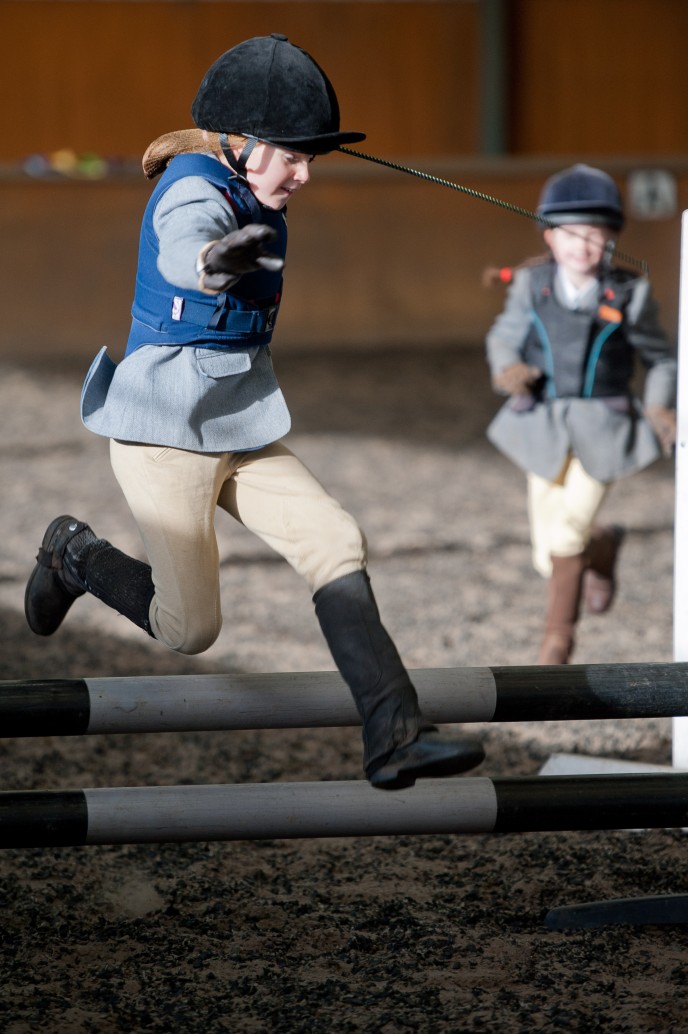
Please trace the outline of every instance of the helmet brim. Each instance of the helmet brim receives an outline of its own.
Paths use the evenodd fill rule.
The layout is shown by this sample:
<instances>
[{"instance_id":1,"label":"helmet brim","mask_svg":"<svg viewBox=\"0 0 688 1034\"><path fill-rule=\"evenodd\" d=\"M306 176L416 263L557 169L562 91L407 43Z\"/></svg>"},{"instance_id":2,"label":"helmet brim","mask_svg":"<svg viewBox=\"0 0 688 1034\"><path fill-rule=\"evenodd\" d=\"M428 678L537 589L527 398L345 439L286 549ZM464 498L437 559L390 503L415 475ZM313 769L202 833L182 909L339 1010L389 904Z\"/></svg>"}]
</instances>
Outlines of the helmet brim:
<instances>
[{"instance_id":1,"label":"helmet brim","mask_svg":"<svg viewBox=\"0 0 688 1034\"><path fill-rule=\"evenodd\" d=\"M576 211L557 211L555 205L544 209L539 208L537 214L544 220L552 226L576 224L585 225L602 225L614 230L619 230L623 227L624 221L623 214L610 209L591 209Z\"/></svg>"},{"instance_id":2,"label":"helmet brim","mask_svg":"<svg viewBox=\"0 0 688 1034\"><path fill-rule=\"evenodd\" d=\"M352 131L339 131L310 137L296 138L292 136L284 137L272 134L259 137L261 141L283 149L296 151L305 154L322 155L330 153L342 145L360 142L366 139L366 134ZM229 131L238 135L251 135L237 129Z\"/></svg>"}]
</instances>

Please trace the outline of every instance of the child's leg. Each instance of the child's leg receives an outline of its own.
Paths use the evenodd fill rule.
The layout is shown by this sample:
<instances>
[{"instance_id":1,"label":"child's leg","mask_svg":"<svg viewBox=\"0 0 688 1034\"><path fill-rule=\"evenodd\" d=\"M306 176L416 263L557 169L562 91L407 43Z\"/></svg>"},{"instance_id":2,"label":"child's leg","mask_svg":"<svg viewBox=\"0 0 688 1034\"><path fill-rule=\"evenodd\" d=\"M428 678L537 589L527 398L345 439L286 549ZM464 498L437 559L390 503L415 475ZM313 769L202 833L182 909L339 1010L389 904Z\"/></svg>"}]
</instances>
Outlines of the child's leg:
<instances>
[{"instance_id":1,"label":"child's leg","mask_svg":"<svg viewBox=\"0 0 688 1034\"><path fill-rule=\"evenodd\" d=\"M563 508L563 518L554 537L552 551L561 555L571 555L573 550L579 551L582 543L585 559L585 572L583 582L583 598L588 610L594 613L604 613L612 604L616 589L615 570L618 553L624 537L624 530L616 525L601 525L594 522L610 486L596 480L586 473L580 462L576 460L571 463L570 471L563 486L564 499Z\"/></svg>"},{"instance_id":2,"label":"child's leg","mask_svg":"<svg viewBox=\"0 0 688 1034\"><path fill-rule=\"evenodd\" d=\"M216 498L223 480L231 471L228 455L205 455L179 450L111 442L111 458L114 471L139 528L150 564L131 558L106 541L97 537L89 526L69 516L56 518L48 527L26 590L25 609L28 622L36 634L51 635L58 628L74 600L88 591L171 648L189 654L207 649L216 639L221 627L218 574L218 556L213 523Z\"/></svg>"},{"instance_id":3,"label":"child's leg","mask_svg":"<svg viewBox=\"0 0 688 1034\"><path fill-rule=\"evenodd\" d=\"M580 551L586 549L595 520L609 489L608 485L595 479L588 474L578 459L572 459L563 486L563 500L562 517L557 527L553 542L553 552L563 555L570 555L573 550Z\"/></svg>"},{"instance_id":4,"label":"child's leg","mask_svg":"<svg viewBox=\"0 0 688 1034\"><path fill-rule=\"evenodd\" d=\"M233 476L221 486L217 505L229 513L283 557L304 577L312 592L340 576L366 568L367 550L364 536L357 523L325 489L304 465L286 446L279 442L258 451L238 454Z\"/></svg>"},{"instance_id":5,"label":"child's leg","mask_svg":"<svg viewBox=\"0 0 688 1034\"><path fill-rule=\"evenodd\" d=\"M585 563L583 553L572 556L552 556L552 571L548 584L544 634L540 646L537 663L541 665L560 665L569 663L575 644L575 630L580 614L580 604Z\"/></svg>"},{"instance_id":6,"label":"child's leg","mask_svg":"<svg viewBox=\"0 0 688 1034\"><path fill-rule=\"evenodd\" d=\"M355 520L329 495L318 481L284 445L277 443L255 454L245 454L233 478L223 486L218 503L279 553L304 577L314 595L317 617L338 668L350 688L363 722L364 768L373 785L389 789L412 785L417 777L455 774L478 765L484 756L480 745L472 741L443 741L435 736L435 730L423 719L414 688L393 642L382 625L366 570L366 547L364 537Z\"/></svg>"},{"instance_id":7,"label":"child's leg","mask_svg":"<svg viewBox=\"0 0 688 1034\"><path fill-rule=\"evenodd\" d=\"M562 486L533 474L527 474L527 501L531 548L531 556L533 567L544 578L550 578L552 571L551 561L553 532L563 493Z\"/></svg>"},{"instance_id":8,"label":"child's leg","mask_svg":"<svg viewBox=\"0 0 688 1034\"><path fill-rule=\"evenodd\" d=\"M171 649L187 654L196 654L208 649L218 637L222 624L219 585L219 557L214 525L216 501L224 480L231 474L233 454L204 454L169 448L113 442L110 447L113 470L137 524L151 568L155 591L150 608L151 633Z\"/></svg>"},{"instance_id":9,"label":"child's leg","mask_svg":"<svg viewBox=\"0 0 688 1034\"><path fill-rule=\"evenodd\" d=\"M38 552L36 564L27 582L24 605L27 622L34 633L44 636L52 635L59 627L76 599L88 592L100 599L152 636L149 613L154 590L149 566L124 554L105 540L99 539L88 525L69 515L61 515L48 525Z\"/></svg>"},{"instance_id":10,"label":"child's leg","mask_svg":"<svg viewBox=\"0 0 688 1034\"><path fill-rule=\"evenodd\" d=\"M528 494L528 511L533 561L533 566L544 578L551 576L551 555L573 556L585 551L596 518L609 487L588 475L578 460L571 457L559 480L551 481L530 473L527 478Z\"/></svg>"},{"instance_id":11,"label":"child's leg","mask_svg":"<svg viewBox=\"0 0 688 1034\"><path fill-rule=\"evenodd\" d=\"M616 592L616 564L620 548L625 536L625 530L617 525L596 525L592 527L586 551L587 565L584 577L583 590L584 603L589 611L596 614L603 614L611 608Z\"/></svg>"},{"instance_id":12,"label":"child's leg","mask_svg":"<svg viewBox=\"0 0 688 1034\"><path fill-rule=\"evenodd\" d=\"M584 574L588 562L586 547L594 519L603 501L608 487L589 476L577 459L572 457L558 482L549 482L534 475L528 476L528 499L534 562L538 571L549 579L544 635L538 660L539 664L563 664L569 661L575 643L574 632L579 616Z\"/></svg>"}]
</instances>

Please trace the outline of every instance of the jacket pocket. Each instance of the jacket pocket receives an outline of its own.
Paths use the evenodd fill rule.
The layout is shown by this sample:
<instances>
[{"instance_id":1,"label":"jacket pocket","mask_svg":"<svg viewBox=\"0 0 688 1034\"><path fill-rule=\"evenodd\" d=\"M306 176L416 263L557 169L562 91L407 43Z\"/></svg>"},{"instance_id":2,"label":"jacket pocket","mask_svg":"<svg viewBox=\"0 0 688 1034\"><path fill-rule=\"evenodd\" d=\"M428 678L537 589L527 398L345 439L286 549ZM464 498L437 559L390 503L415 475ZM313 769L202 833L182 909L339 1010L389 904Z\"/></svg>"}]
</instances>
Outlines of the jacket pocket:
<instances>
[{"instance_id":1,"label":"jacket pocket","mask_svg":"<svg viewBox=\"0 0 688 1034\"><path fill-rule=\"evenodd\" d=\"M258 349L254 348L234 351L215 349L196 348L195 352L197 365L200 373L204 376L214 379L220 379L248 372L251 368L253 359Z\"/></svg>"}]
</instances>

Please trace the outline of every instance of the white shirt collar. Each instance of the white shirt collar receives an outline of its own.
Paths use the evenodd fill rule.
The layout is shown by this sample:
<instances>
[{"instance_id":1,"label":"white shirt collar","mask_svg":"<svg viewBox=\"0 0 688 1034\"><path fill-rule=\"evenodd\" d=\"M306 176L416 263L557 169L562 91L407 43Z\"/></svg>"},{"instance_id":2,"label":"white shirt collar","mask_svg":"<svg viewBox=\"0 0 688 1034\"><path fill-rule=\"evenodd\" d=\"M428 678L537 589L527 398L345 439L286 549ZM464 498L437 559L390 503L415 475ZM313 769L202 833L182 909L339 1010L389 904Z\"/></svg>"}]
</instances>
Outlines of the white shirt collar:
<instances>
[{"instance_id":1,"label":"white shirt collar","mask_svg":"<svg viewBox=\"0 0 688 1034\"><path fill-rule=\"evenodd\" d=\"M591 277L583 286L579 288L574 285L561 266L557 266L556 277L557 284L563 301L566 306L572 309L581 308L585 302L590 300L597 288L598 281L595 277Z\"/></svg>"}]
</instances>

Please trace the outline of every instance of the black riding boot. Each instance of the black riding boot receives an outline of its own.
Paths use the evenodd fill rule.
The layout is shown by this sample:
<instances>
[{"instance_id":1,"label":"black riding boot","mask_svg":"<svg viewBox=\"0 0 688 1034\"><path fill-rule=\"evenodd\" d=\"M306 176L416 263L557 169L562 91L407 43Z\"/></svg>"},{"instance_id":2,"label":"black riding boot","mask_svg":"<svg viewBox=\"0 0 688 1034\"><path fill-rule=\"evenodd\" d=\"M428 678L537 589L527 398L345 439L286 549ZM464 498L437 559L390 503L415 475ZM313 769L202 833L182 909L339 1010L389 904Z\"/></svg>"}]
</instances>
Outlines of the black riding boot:
<instances>
[{"instance_id":1,"label":"black riding boot","mask_svg":"<svg viewBox=\"0 0 688 1034\"><path fill-rule=\"evenodd\" d=\"M29 625L36 634L48 636L57 630L75 599L87 592L97 597L151 635L149 609L154 592L150 566L126 555L105 540L97 538L88 525L69 516L61 516L50 522L37 556L37 564L28 581L25 596L25 613Z\"/></svg>"},{"instance_id":2,"label":"black riding boot","mask_svg":"<svg viewBox=\"0 0 688 1034\"><path fill-rule=\"evenodd\" d=\"M372 785L382 789L396 789L414 785L416 778L454 775L477 766L484 760L484 751L478 742L467 740L448 740L440 738L435 727L426 721L421 713L415 689L391 639L381 623L378 610L366 572L358 571L333 580L314 594L316 614L338 669L349 686L363 723L364 763L365 772Z\"/></svg>"}]
</instances>

